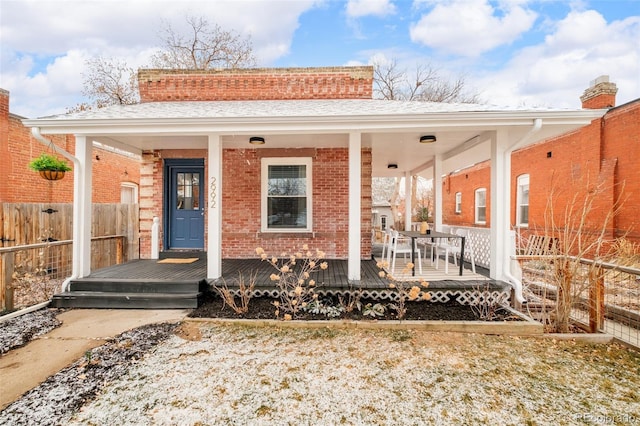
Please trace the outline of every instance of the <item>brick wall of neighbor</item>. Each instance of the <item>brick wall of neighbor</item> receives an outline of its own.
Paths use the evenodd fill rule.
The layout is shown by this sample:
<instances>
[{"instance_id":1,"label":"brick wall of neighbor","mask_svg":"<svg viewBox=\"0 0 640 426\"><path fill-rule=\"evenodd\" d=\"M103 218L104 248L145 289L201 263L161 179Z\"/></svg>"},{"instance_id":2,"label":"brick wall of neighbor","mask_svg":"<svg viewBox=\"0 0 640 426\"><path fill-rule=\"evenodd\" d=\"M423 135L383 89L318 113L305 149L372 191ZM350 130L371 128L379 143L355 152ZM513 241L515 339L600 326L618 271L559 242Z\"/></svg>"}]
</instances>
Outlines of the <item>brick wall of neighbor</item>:
<instances>
[{"instance_id":1,"label":"brick wall of neighbor","mask_svg":"<svg viewBox=\"0 0 640 426\"><path fill-rule=\"evenodd\" d=\"M453 173L447 176L443 180L443 222L455 226L466 226L489 227L491 215L490 202L491 193L490 182L490 173L489 162L486 161L470 167L459 173ZM475 224L475 191L481 188L486 188L486 225ZM455 195L457 191L462 193L461 214L455 213Z\"/></svg>"},{"instance_id":2,"label":"brick wall of neighbor","mask_svg":"<svg viewBox=\"0 0 640 426\"><path fill-rule=\"evenodd\" d=\"M42 153L51 151L31 134L31 130L22 124L22 117L9 113L9 92L0 89L0 165L2 172L2 179L0 179L0 202L19 203L44 203L48 202L69 203L73 201L73 171L67 172L63 180L56 181L47 181L28 168L28 163ZM139 184L139 163L137 159L120 155L110 151L93 147L93 184L92 199L94 203L120 203L121 183L126 182ZM46 139L51 140L54 144L72 154L75 152L75 138L71 135L45 135ZM69 160L69 166L74 166Z\"/></svg>"},{"instance_id":3,"label":"brick wall of neighbor","mask_svg":"<svg viewBox=\"0 0 640 426\"><path fill-rule=\"evenodd\" d=\"M517 178L523 174L530 174L529 227L522 230L523 234L543 232L546 225L545 212L550 202L553 202L556 223L564 223L564 208L575 197L584 197L588 191L599 190L598 196L594 200L591 214L587 218L588 226L599 230L607 214L619 203L621 207L611 227L605 231L609 238L624 236L634 242L640 242L640 223L637 212L640 208L640 169L637 165L640 152L640 99L611 109L603 117L580 129L539 143L514 152L512 156L511 175L511 223L515 225ZM461 225L473 224L473 192L476 187L490 187L490 165L488 161L453 174L446 179L443 198L443 222ZM596 81L582 96L584 109L590 107L603 108L615 102L615 86L607 81ZM455 191L462 191L463 211L461 215L454 214Z\"/></svg>"},{"instance_id":4,"label":"brick wall of neighbor","mask_svg":"<svg viewBox=\"0 0 640 426\"><path fill-rule=\"evenodd\" d=\"M373 87L373 67L369 66L353 67L289 68L268 68L221 70L177 70L143 69L138 72L138 77L141 102L199 100L285 100L308 99L371 99Z\"/></svg>"},{"instance_id":5,"label":"brick wall of neighbor","mask_svg":"<svg viewBox=\"0 0 640 426\"><path fill-rule=\"evenodd\" d=\"M223 211L222 226L222 258L255 258L255 248L261 247L271 254L279 255L284 252L298 251L303 244L308 244L310 248L324 250L328 258L346 258L348 254L348 150L343 148L312 149L313 213L313 233L261 233L261 156L278 156L277 152L264 153L269 149L223 149L222 194ZM204 158L206 164L206 151L193 151L163 150L143 153L143 164L141 173L140 232L142 258L150 255L151 228L154 215L162 219L163 194L162 187L164 158ZM362 154L362 241L361 246L363 258L371 258L370 236L371 210L370 182L371 178L371 149L363 149ZM309 150L301 150L300 156L309 156ZM289 156L295 156L295 150L287 150ZM205 191L205 205L208 205L208 195ZM205 209L205 227L208 213Z\"/></svg>"}]
</instances>

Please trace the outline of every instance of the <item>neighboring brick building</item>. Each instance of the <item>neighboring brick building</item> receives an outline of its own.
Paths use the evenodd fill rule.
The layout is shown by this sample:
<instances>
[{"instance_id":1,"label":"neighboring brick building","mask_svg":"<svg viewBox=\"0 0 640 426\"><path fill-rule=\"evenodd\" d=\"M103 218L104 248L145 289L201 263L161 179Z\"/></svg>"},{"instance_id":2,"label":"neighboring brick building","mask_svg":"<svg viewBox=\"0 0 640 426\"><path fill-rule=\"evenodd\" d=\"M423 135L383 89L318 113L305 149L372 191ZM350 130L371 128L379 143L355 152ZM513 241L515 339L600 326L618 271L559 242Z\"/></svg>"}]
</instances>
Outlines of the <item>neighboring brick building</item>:
<instances>
[{"instance_id":1,"label":"neighboring brick building","mask_svg":"<svg viewBox=\"0 0 640 426\"><path fill-rule=\"evenodd\" d=\"M47 181L28 168L28 162L42 153L51 151L33 136L30 129L22 125L22 117L9 113L9 92L0 88L0 167L2 179L0 179L0 202L13 203L69 203L73 201L73 171L67 173L64 179L57 181ZM130 189L135 191L139 182L140 162L138 158L121 154L108 147L93 147L93 181L92 202L97 203L120 203L123 189L127 193ZM50 135L45 137L72 155L75 149L75 139L73 135Z\"/></svg>"},{"instance_id":2,"label":"neighboring brick building","mask_svg":"<svg viewBox=\"0 0 640 426\"><path fill-rule=\"evenodd\" d=\"M640 224L638 213L640 207L640 99L615 107L616 86L605 77L600 77L586 90L581 98L583 109L611 108L603 117L580 129L513 152L511 159L511 224L525 233L543 233L549 217L549 201L554 200L555 223L563 223L565 206L570 205L573 198L583 198L588 190L596 194L587 226L593 229L600 229L608 214L615 210L617 204L621 207L607 233L608 238L625 237L633 242L640 243ZM482 162L466 169L448 175L443 182L443 222L452 225L490 227L489 202L486 203L486 221L480 224L476 217L476 190L486 189L486 200L490 200L490 162ZM528 188L528 203L522 196L524 188ZM456 213L456 196L460 198L459 211Z\"/></svg>"}]
</instances>

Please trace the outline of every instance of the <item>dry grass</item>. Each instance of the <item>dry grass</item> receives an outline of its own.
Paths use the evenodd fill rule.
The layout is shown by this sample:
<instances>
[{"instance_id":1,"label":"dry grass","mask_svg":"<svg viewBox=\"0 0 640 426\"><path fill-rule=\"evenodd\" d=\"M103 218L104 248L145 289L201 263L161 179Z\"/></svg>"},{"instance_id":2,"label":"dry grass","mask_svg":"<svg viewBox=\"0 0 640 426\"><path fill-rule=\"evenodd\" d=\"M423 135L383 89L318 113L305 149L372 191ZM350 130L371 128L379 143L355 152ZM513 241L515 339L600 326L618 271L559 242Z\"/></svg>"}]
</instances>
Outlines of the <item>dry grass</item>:
<instances>
[{"instance_id":1,"label":"dry grass","mask_svg":"<svg viewBox=\"0 0 640 426\"><path fill-rule=\"evenodd\" d=\"M640 421L640 356L617 345L591 345L574 342L493 336L433 333L413 331L379 331L318 329L312 330L203 325L188 340L175 335L156 348L118 380L110 384L95 401L84 406L71 424L109 425L114 424L311 424L315 425L358 424L396 425L441 424L550 424L565 425L595 423L627 424Z\"/></svg>"}]
</instances>

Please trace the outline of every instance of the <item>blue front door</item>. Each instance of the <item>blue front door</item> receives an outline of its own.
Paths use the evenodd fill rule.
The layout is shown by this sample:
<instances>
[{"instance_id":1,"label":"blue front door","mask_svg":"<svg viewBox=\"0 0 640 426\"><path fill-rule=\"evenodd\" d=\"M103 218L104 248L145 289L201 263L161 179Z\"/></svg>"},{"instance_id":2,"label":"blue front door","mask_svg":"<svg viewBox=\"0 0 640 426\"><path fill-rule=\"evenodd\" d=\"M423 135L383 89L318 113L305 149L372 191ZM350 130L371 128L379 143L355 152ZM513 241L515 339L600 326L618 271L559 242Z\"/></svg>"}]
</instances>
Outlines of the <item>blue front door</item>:
<instances>
[{"instance_id":1,"label":"blue front door","mask_svg":"<svg viewBox=\"0 0 640 426\"><path fill-rule=\"evenodd\" d=\"M169 193L167 210L169 218L168 222L169 234L167 243L169 249L195 249L202 250L204 246L204 200L202 187L204 175L204 167L177 165L167 166L169 182Z\"/></svg>"}]
</instances>

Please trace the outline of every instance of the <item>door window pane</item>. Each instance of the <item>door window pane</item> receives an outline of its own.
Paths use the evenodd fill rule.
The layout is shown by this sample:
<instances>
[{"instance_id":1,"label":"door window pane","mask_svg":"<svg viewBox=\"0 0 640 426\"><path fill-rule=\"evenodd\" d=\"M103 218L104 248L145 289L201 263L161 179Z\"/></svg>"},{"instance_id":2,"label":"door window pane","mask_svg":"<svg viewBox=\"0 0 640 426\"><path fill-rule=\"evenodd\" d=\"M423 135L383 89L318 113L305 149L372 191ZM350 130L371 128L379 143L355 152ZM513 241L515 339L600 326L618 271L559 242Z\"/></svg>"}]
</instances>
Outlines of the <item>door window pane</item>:
<instances>
[{"instance_id":1,"label":"door window pane","mask_svg":"<svg viewBox=\"0 0 640 426\"><path fill-rule=\"evenodd\" d=\"M198 173L186 173L180 172L176 174L177 183L176 181L176 209L181 210L196 210L200 208L199 203L200 188L199 175Z\"/></svg>"}]
</instances>

